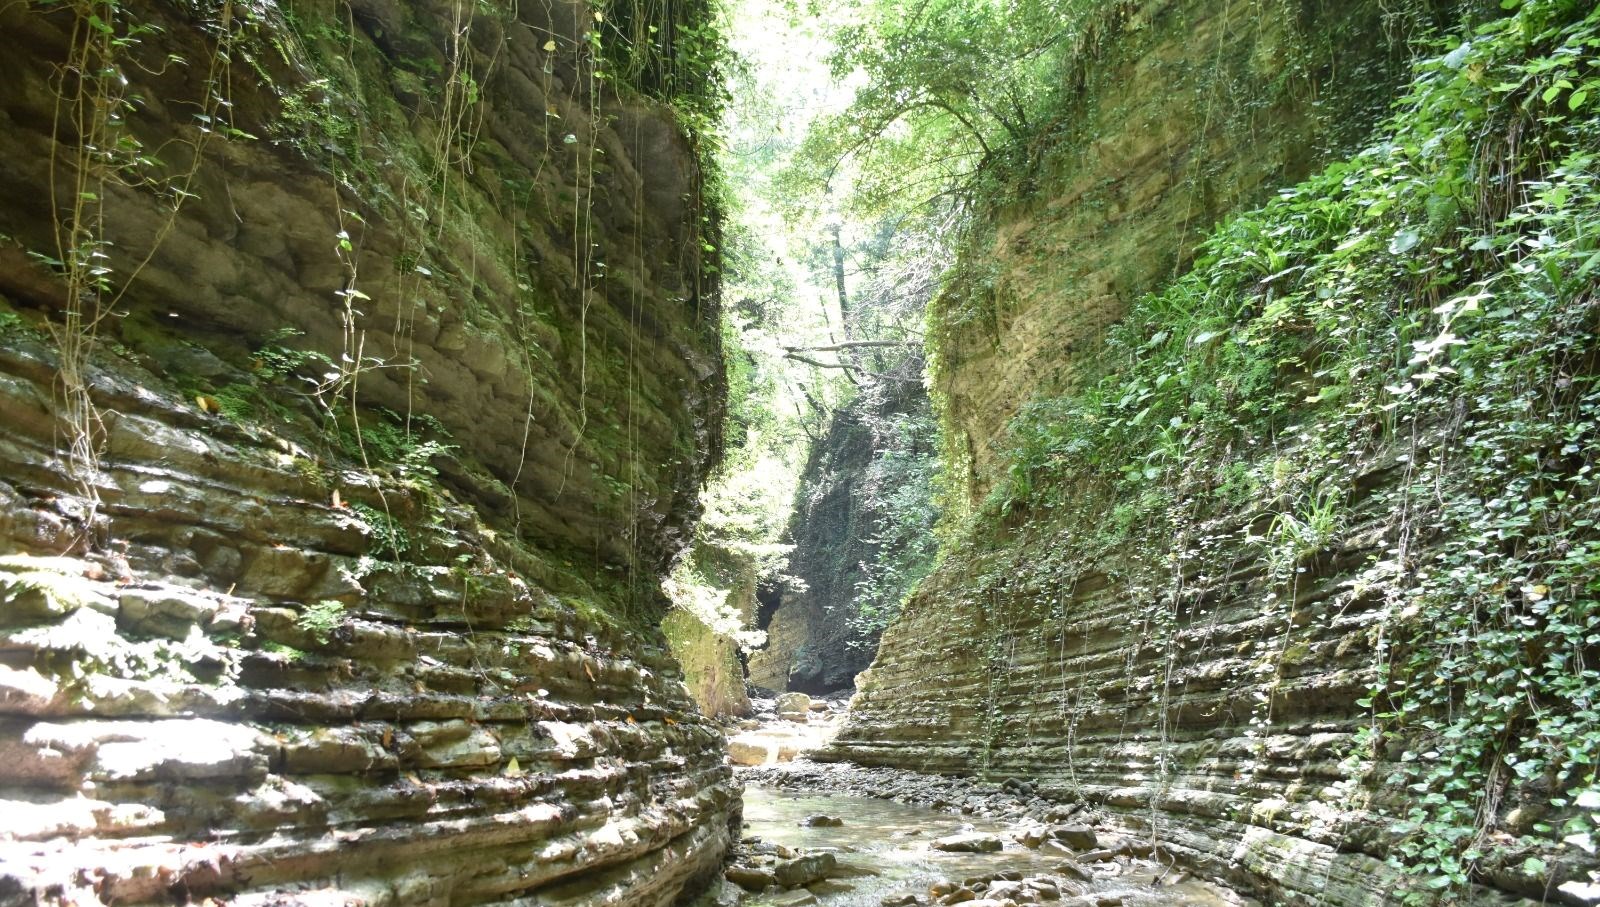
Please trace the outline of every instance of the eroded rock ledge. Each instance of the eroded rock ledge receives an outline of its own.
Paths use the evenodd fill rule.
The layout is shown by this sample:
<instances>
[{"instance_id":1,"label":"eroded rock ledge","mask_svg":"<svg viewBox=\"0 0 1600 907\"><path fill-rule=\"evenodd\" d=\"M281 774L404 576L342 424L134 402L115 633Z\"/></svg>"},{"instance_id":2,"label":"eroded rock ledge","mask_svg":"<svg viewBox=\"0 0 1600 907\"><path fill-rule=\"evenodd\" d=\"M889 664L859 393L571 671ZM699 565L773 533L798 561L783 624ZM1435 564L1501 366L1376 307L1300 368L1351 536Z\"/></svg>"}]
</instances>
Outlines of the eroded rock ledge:
<instances>
[{"instance_id":1,"label":"eroded rock ledge","mask_svg":"<svg viewBox=\"0 0 1600 907\"><path fill-rule=\"evenodd\" d=\"M66 134L52 124L76 21L71 7L0 9L0 198L0 614L0 903L519 904L667 905L719 867L739 805L719 732L694 710L654 625L662 607L656 576L694 515L693 492L713 450L721 403L711 289L700 273L695 159L666 107L595 81L576 52L587 10L567 3L512 15L425 1L396 4L130 8L111 28L150 27L125 49L129 133L154 156L150 183L106 185L103 236L114 292L80 382L61 375L64 300L52 232L60 225ZM66 401L78 387L94 402L97 465L71 461ZM226 107L203 104L222 34L229 34ZM171 215L171 181L201 147L189 200ZM197 117L225 112L229 135L197 144ZM348 380L335 401L310 388L341 361Z\"/></svg>"}]
</instances>

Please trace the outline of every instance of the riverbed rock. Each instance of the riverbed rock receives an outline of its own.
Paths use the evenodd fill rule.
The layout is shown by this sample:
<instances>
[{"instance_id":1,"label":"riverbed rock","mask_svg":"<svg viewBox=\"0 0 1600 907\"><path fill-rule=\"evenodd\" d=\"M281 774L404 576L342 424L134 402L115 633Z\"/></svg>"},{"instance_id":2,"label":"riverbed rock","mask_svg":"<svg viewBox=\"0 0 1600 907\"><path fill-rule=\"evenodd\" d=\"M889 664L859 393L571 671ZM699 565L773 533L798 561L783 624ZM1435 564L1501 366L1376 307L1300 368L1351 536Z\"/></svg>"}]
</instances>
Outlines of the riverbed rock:
<instances>
[{"instance_id":1,"label":"riverbed rock","mask_svg":"<svg viewBox=\"0 0 1600 907\"><path fill-rule=\"evenodd\" d=\"M808 816L801 820L799 824L805 827L839 827L844 825L844 820L839 817L819 814Z\"/></svg>"},{"instance_id":2,"label":"riverbed rock","mask_svg":"<svg viewBox=\"0 0 1600 907\"><path fill-rule=\"evenodd\" d=\"M802 856L780 862L773 867L773 873L777 884L787 888L800 887L824 879L837 868L837 858L831 853L819 853Z\"/></svg>"},{"instance_id":3,"label":"riverbed rock","mask_svg":"<svg viewBox=\"0 0 1600 907\"><path fill-rule=\"evenodd\" d=\"M1095 878L1090 870L1077 861L1068 859L1056 863L1051 867L1055 873L1070 880L1086 882Z\"/></svg>"},{"instance_id":4,"label":"riverbed rock","mask_svg":"<svg viewBox=\"0 0 1600 907\"><path fill-rule=\"evenodd\" d=\"M931 841L929 845L932 849L950 852L973 853L989 853L1003 850L1004 843L997 835L979 832L969 832L942 837Z\"/></svg>"},{"instance_id":5,"label":"riverbed rock","mask_svg":"<svg viewBox=\"0 0 1600 907\"><path fill-rule=\"evenodd\" d=\"M1043 901L1052 901L1061 898L1061 889L1057 882L1048 878L1036 878L1028 878L1025 882L1026 888L1033 892L1037 899Z\"/></svg>"},{"instance_id":6,"label":"riverbed rock","mask_svg":"<svg viewBox=\"0 0 1600 907\"><path fill-rule=\"evenodd\" d=\"M1049 838L1049 830L1042 826L1031 826L1015 832L1013 836L1016 841L1031 849L1037 849Z\"/></svg>"},{"instance_id":7,"label":"riverbed rock","mask_svg":"<svg viewBox=\"0 0 1600 907\"><path fill-rule=\"evenodd\" d=\"M817 897L805 889L797 889L763 896L750 902L754 907L809 907L818 903Z\"/></svg>"},{"instance_id":8,"label":"riverbed rock","mask_svg":"<svg viewBox=\"0 0 1600 907\"><path fill-rule=\"evenodd\" d=\"M780 727L767 727L759 730L743 732L729 737L727 742L729 757L734 764L750 766L771 765L791 761L803 753L823 745L826 738L817 735L801 733Z\"/></svg>"},{"instance_id":9,"label":"riverbed rock","mask_svg":"<svg viewBox=\"0 0 1600 907\"><path fill-rule=\"evenodd\" d=\"M1075 850L1083 851L1095 849L1098 845L1098 837L1093 829L1083 825L1059 825L1049 829L1048 835L1050 839L1058 841Z\"/></svg>"},{"instance_id":10,"label":"riverbed rock","mask_svg":"<svg viewBox=\"0 0 1600 907\"><path fill-rule=\"evenodd\" d=\"M765 890L769 886L777 884L777 880L773 871L767 868L745 865L731 865L724 870L724 877L729 881L748 891L757 892Z\"/></svg>"},{"instance_id":11,"label":"riverbed rock","mask_svg":"<svg viewBox=\"0 0 1600 907\"><path fill-rule=\"evenodd\" d=\"M901 891L899 892L892 892L881 897L879 903L881 907L910 907L921 903L919 896L913 892Z\"/></svg>"},{"instance_id":12,"label":"riverbed rock","mask_svg":"<svg viewBox=\"0 0 1600 907\"><path fill-rule=\"evenodd\" d=\"M1013 900L1021 900L1024 894L1025 887L1021 881L998 880L988 884L984 891L984 897L988 899Z\"/></svg>"},{"instance_id":13,"label":"riverbed rock","mask_svg":"<svg viewBox=\"0 0 1600 907\"><path fill-rule=\"evenodd\" d=\"M809 720L809 714L812 701L808 694L797 692L788 692L776 697L776 712L781 719L798 722L805 722Z\"/></svg>"}]
</instances>

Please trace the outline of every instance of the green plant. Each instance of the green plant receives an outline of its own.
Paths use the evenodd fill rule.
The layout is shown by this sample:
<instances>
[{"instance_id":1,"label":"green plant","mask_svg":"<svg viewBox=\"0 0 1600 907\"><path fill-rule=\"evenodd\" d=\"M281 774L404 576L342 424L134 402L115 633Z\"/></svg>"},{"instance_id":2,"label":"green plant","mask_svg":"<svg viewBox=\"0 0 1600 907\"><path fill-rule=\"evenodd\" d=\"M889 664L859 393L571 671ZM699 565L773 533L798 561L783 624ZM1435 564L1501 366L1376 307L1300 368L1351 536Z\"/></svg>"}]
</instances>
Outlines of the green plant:
<instances>
[{"instance_id":1,"label":"green plant","mask_svg":"<svg viewBox=\"0 0 1600 907\"><path fill-rule=\"evenodd\" d=\"M323 600L304 608L296 620L296 627L314 636L319 643L326 644L330 641L334 632L346 622L347 618L345 604L336 600Z\"/></svg>"},{"instance_id":2,"label":"green plant","mask_svg":"<svg viewBox=\"0 0 1600 907\"><path fill-rule=\"evenodd\" d=\"M389 513L366 504L357 502L350 505L350 510L360 518L372 540L371 551L374 555L385 555L397 562L404 561L406 553L412 549L412 540L404 526Z\"/></svg>"},{"instance_id":3,"label":"green plant","mask_svg":"<svg viewBox=\"0 0 1600 907\"><path fill-rule=\"evenodd\" d=\"M72 20L67 58L53 86L57 100L50 157L50 190L56 199L53 254L29 253L62 276L65 302L59 318L47 326L57 347L69 466L91 506L96 505L102 424L90 390L89 371L98 347L99 331L172 230L181 207L192 198L206 147L213 139L249 137L229 124L229 102L225 95L233 42L243 21L236 22L227 3L206 12L199 25L216 37L216 49L209 57L190 132L172 140L188 146L189 168L171 172L144 143L132 125L141 105L124 71L149 64L137 57L144 40L158 31L115 0L61 0L43 4L64 9ZM164 210L153 235L145 238L143 257L121 255L106 231L108 197L116 187L136 188L152 194ZM190 65L181 58L169 55L162 65Z\"/></svg>"},{"instance_id":4,"label":"green plant","mask_svg":"<svg viewBox=\"0 0 1600 907\"><path fill-rule=\"evenodd\" d=\"M1348 769L1374 789L1406 792L1366 804L1387 815L1399 843L1391 859L1419 877L1419 897L1446 896L1487 873L1544 873L1567 848L1593 852L1600 820L1600 671L1593 663L1600 609L1600 383L1594 278L1600 271L1600 149L1600 11L1566 0L1521 0L1418 61L1410 89L1368 147L1213 231L1190 271L1137 303L1095 355L1104 368L1068 393L1031 401L1012 423L1006 476L965 526L961 544L1008 568L1007 548L1070 538L1069 552L1017 565L1018 581L1003 584L1020 608L1044 604L1031 590L1119 559L1116 550L1138 547L1136 596L1147 602L1141 634L1160 654L1150 688L1165 696L1192 583L1231 568L1242 544L1253 544L1267 566L1260 625L1282 637L1258 639L1252 651L1257 721L1267 721L1296 617L1297 586L1303 559L1335 548L1349 525L1363 524L1376 554L1336 606L1375 609L1367 728L1354 738ZM1254 534L1219 531L1219 521L1241 510ZM983 574L980 589L1001 589L1000 577Z\"/></svg>"}]
</instances>

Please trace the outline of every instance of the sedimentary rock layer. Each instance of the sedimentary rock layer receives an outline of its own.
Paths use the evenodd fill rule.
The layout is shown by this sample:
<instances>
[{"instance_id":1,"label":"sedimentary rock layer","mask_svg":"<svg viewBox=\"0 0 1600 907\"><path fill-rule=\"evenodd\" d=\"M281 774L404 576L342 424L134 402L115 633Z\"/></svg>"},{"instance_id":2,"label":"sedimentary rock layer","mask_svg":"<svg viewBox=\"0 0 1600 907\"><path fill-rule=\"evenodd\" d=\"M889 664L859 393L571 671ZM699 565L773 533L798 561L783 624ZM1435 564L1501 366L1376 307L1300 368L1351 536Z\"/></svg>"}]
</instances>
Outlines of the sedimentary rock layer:
<instances>
[{"instance_id":1,"label":"sedimentary rock layer","mask_svg":"<svg viewBox=\"0 0 1600 907\"><path fill-rule=\"evenodd\" d=\"M718 866L739 807L718 731L698 716L660 639L657 570L680 547L721 407L711 289L700 279L696 161L667 108L596 80L583 48L588 9L572 3L495 15L474 4L304 3L258 6L8 6L0 18L0 378L0 903L134 903L211 899L259 904L668 904ZM109 136L127 156L105 164L84 139ZM107 270L75 284L78 250ZM75 104L86 98L114 115L98 126Z\"/></svg>"},{"instance_id":2,"label":"sedimentary rock layer","mask_svg":"<svg viewBox=\"0 0 1600 907\"><path fill-rule=\"evenodd\" d=\"M1040 393L1058 393L1075 386L1104 330L1124 315L1131 301L1181 270L1204 231L1224 214L1302 176L1329 149L1358 140L1383 112L1400 77L1403 50L1397 41L1425 3L1404 4L1390 12L1375 3L1270 2L1236 3L1208 0L1153 0L1096 4L1084 18L1079 82L1069 87L1071 110L1051 132L1049 150L1016 186L1017 201L995 217L994 236L957 269L957 279L933 302L934 391L941 397L954 475L976 501L993 485L1004 428L1025 401Z\"/></svg>"},{"instance_id":3,"label":"sedimentary rock layer","mask_svg":"<svg viewBox=\"0 0 1600 907\"><path fill-rule=\"evenodd\" d=\"M1374 430L1340 453L1341 526L1284 556L1261 544L1285 511L1284 499L1218 502L1223 470L1175 427L1173 458L1184 477L1169 503L1153 504L1137 489L1141 460L1074 460L1066 439L1051 452L1074 465L1048 497L1000 496L981 510L889 630L831 758L945 773L1034 779L1054 798L1095 802L1196 867L1284 905L1371 905L1435 897L1390 862L1407 833L1393 821L1430 788L1396 783L1401 761L1436 757L1389 732L1367 739L1358 732L1377 726L1370 694L1389 662L1396 625L1417 611L1381 593L1383 570L1435 569L1428 548L1451 530L1417 464L1444 464L1474 402L1460 399L1397 439ZM1198 1L1137 5L1155 17L1106 46L1100 80L1088 83L1083 140L1045 156L1037 199L998 216L989 298L958 283L933 309L940 338L935 370L976 498L998 478L1006 417L1023 398L1058 395L1096 367L1087 355L1134 297L1182 264L1191 230L1317 157L1321 114L1301 96L1273 94L1258 67L1292 45L1285 20L1245 24L1230 17L1260 15L1258 6ZM1558 841L1564 817L1546 778L1504 779L1484 797L1473 874L1451 898L1592 903L1592 855ZM1231 465L1269 475L1331 435L1331 416L1289 412L1266 436L1239 437ZM1209 94L1202 120L1190 118L1195 95L1177 91L1139 92L1129 86L1172 83L1161 72L1199 72L1235 66L1227 93ZM1325 6L1326 25L1378 38L1370 8ZM1198 172L1232 171L1214 193ZM1203 358L1207 341L1197 329L1186 340ZM1412 828L1410 841L1428 843L1432 829ZM1504 740L1536 732L1508 726ZM1261 129L1236 129L1258 114Z\"/></svg>"}]
</instances>

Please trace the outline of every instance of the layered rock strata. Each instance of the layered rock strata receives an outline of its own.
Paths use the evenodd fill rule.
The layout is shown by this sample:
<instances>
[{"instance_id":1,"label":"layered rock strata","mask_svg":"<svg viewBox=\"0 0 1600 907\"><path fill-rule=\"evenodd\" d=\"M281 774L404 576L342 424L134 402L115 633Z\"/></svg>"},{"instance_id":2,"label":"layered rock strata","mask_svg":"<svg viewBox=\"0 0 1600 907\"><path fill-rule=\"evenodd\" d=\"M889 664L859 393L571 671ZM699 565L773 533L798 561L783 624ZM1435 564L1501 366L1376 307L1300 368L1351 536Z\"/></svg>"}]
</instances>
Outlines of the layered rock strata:
<instances>
[{"instance_id":1,"label":"layered rock strata","mask_svg":"<svg viewBox=\"0 0 1600 907\"><path fill-rule=\"evenodd\" d=\"M1395 784L1402 761L1438 756L1395 735L1363 746L1397 624L1416 612L1379 592L1383 570L1435 569L1430 548L1449 529L1416 475L1463 468L1451 448L1474 403L1463 398L1395 440L1373 431L1341 453L1340 529L1316 535L1285 557L1262 544L1288 505L1270 495L1214 507L1222 470L1178 430L1175 504L1155 506L1117 478L1141 462L1100 462L1067 476L1048 504L991 502L886 632L873 667L829 758L989 779L1028 778L1053 800L1092 802L1197 869L1281 904L1372 905L1438 897L1389 858L1437 842L1438 831L1396 824L1429 789ZM949 401L947 420L976 499L1000 478L1005 420L1022 399L1055 395L1097 369L1091 357L1107 325L1187 258L1191 231L1315 160L1327 125L1314 105L1272 93L1258 65L1289 45L1273 30L1291 20L1243 26L1238 3L1141 4L1152 16L1107 49L1084 99L1084 139L1050 156L1037 200L998 216L990 298L959 282L933 309L940 341L934 370ZM1460 903L1593 903L1593 857L1551 831L1565 826L1546 777L1506 780L1484 797L1471 879L1442 880ZM1232 466L1267 475L1313 456L1335 419L1308 407L1276 424L1273 438L1241 438ZM1196 72L1236 66L1232 90L1194 122L1188 92L1128 92L1126 86L1167 82L1159 72ZM1337 26L1381 45L1369 8L1323 9ZM1186 175L1211 170L1233 174L1215 190ZM1268 116L1259 135L1218 125ZM1510 742L1534 735L1522 727L1497 730ZM1196 358L1215 334L1195 331Z\"/></svg>"},{"instance_id":2,"label":"layered rock strata","mask_svg":"<svg viewBox=\"0 0 1600 907\"><path fill-rule=\"evenodd\" d=\"M717 871L739 809L719 732L695 711L655 624L662 610L658 573L680 545L721 416L714 311L700 268L695 158L666 107L595 80L586 42L588 8L567 4L496 15L471 5L419 3L5 8L0 11L0 122L0 692L0 903L542 904L669 904ZM102 269L84 281L76 251ZM97 158L107 137L127 158Z\"/></svg>"},{"instance_id":3,"label":"layered rock strata","mask_svg":"<svg viewBox=\"0 0 1600 907\"><path fill-rule=\"evenodd\" d=\"M995 216L992 239L957 268L959 278L931 305L934 390L941 400L954 481L963 483L975 502L993 485L1004 428L1025 402L1040 393L1060 393L1077 385L1104 330L1125 314L1130 302L1180 271L1205 231L1223 215L1303 176L1330 150L1358 141L1384 111L1402 77L1404 53L1399 38L1425 18L1426 3L1401 4L1391 11L1376 3L1275 2L1263 4L1181 0L1105 3L1089 15L1069 111L1052 135L1050 151L1019 180L1018 201Z\"/></svg>"}]
</instances>

